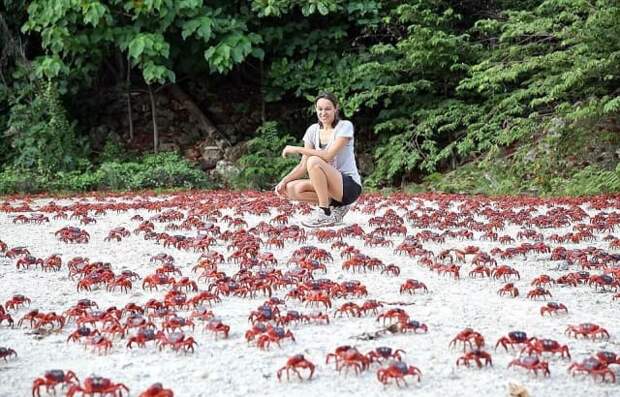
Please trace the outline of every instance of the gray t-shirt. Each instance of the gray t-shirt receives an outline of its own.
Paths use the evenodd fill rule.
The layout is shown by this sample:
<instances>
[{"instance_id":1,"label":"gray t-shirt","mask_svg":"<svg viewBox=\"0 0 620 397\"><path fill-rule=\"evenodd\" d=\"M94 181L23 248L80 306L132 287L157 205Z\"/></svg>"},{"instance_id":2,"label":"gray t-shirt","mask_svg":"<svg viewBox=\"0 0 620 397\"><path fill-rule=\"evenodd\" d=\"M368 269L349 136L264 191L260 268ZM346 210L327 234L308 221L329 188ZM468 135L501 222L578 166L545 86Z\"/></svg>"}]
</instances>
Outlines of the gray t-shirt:
<instances>
[{"instance_id":1,"label":"gray t-shirt","mask_svg":"<svg viewBox=\"0 0 620 397\"><path fill-rule=\"evenodd\" d=\"M314 149L323 150L328 150L331 145L335 141L337 137L344 137L349 138L347 143L343 149L341 149L331 161L330 164L344 174L351 176L353 180L361 186L361 178L357 169L354 151L354 131L353 124L347 120L340 120L336 126L333 134L327 145L324 149L320 149L320 127L318 123L312 124L306 131L303 141L312 145Z\"/></svg>"}]
</instances>

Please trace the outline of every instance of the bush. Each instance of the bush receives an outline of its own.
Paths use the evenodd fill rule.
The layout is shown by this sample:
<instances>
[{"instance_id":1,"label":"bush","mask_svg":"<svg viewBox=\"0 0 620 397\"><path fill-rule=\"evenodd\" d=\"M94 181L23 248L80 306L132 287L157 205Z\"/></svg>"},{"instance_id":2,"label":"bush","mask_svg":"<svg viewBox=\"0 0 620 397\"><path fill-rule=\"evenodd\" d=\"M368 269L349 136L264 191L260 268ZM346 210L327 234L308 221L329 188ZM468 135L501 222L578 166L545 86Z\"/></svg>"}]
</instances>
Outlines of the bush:
<instances>
[{"instance_id":1,"label":"bush","mask_svg":"<svg viewBox=\"0 0 620 397\"><path fill-rule=\"evenodd\" d=\"M611 171L603 170L595 166L589 166L575 173L570 179L558 178L552 180L551 184L553 188L553 193L561 195L575 196L586 195L595 195L607 193L620 192L620 164L618 164L615 171Z\"/></svg>"},{"instance_id":2,"label":"bush","mask_svg":"<svg viewBox=\"0 0 620 397\"><path fill-rule=\"evenodd\" d=\"M103 189L120 190L127 190L161 188L208 188L213 186L204 173L191 165L187 160L172 152L165 152L156 154L147 154L138 162L104 162L100 168L101 178L99 187Z\"/></svg>"},{"instance_id":3,"label":"bush","mask_svg":"<svg viewBox=\"0 0 620 397\"><path fill-rule=\"evenodd\" d=\"M22 171L11 168L6 168L0 175L0 194L4 195L16 193L25 194L31 194L38 193L45 190L46 183L45 178L31 171Z\"/></svg>"},{"instance_id":4,"label":"bush","mask_svg":"<svg viewBox=\"0 0 620 397\"><path fill-rule=\"evenodd\" d=\"M292 158L281 158L281 151L285 146L296 142L295 138L287 134L279 132L277 122L267 122L257 129L257 136L248 142L248 153L239 159L241 170L238 176L234 179L233 184L235 188L242 189L254 189L261 190L270 189L296 165L299 160Z\"/></svg>"},{"instance_id":5,"label":"bush","mask_svg":"<svg viewBox=\"0 0 620 397\"><path fill-rule=\"evenodd\" d=\"M203 172L195 168L188 162L175 153L146 154L140 161L128 162L119 162L111 161L103 163L99 168L95 170L60 172L50 175L43 175L34 171L9 168L0 174L0 194L4 195L16 193L30 194L44 192L80 192L98 190L135 190L159 188L167 189L176 188L190 189L197 188L215 188L215 184L211 182Z\"/></svg>"},{"instance_id":6,"label":"bush","mask_svg":"<svg viewBox=\"0 0 620 397\"><path fill-rule=\"evenodd\" d=\"M8 123L9 127L7 134L14 149L13 166L20 169L34 171L40 175L51 175L57 172L76 170L80 159L84 159L85 141L81 141L76 137L75 128L76 123L69 120L61 100L59 91L56 83L51 81L44 82L38 81L33 83L34 88L32 97L26 95L13 99Z\"/></svg>"}]
</instances>

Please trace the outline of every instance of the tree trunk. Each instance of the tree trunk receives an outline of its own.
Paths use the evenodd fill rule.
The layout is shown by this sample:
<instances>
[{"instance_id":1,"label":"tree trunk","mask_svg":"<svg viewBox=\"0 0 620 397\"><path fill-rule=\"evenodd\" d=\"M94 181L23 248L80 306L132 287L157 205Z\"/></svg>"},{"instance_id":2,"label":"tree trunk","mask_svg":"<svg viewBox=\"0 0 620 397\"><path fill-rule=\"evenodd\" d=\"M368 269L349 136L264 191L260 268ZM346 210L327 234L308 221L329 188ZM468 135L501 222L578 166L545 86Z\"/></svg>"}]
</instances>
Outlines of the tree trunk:
<instances>
[{"instance_id":1,"label":"tree trunk","mask_svg":"<svg viewBox=\"0 0 620 397\"><path fill-rule=\"evenodd\" d=\"M173 84L168 87L169 91L176 100L182 103L185 108L198 120L200 129L205 133L207 137L217 142L216 135L219 135L225 142L228 146L232 146L230 138L221 131L216 128L214 124L202 111L198 106L184 90L176 84Z\"/></svg>"},{"instance_id":2,"label":"tree trunk","mask_svg":"<svg viewBox=\"0 0 620 397\"><path fill-rule=\"evenodd\" d=\"M159 137L158 128L156 118L156 105L151 85L149 83L148 88L151 104L151 108L153 127L153 137L154 149L154 153L158 153Z\"/></svg>"},{"instance_id":3,"label":"tree trunk","mask_svg":"<svg viewBox=\"0 0 620 397\"><path fill-rule=\"evenodd\" d=\"M134 135L134 127L132 113L131 87L131 78L130 80L131 72L131 64L128 58L127 67L127 80L126 84L127 96L128 122L129 120L129 141L133 143Z\"/></svg>"},{"instance_id":4,"label":"tree trunk","mask_svg":"<svg viewBox=\"0 0 620 397\"><path fill-rule=\"evenodd\" d=\"M266 111L265 96L264 75L264 63L262 59L260 61L260 81L261 103L261 120L262 124L265 124L266 120Z\"/></svg>"}]
</instances>

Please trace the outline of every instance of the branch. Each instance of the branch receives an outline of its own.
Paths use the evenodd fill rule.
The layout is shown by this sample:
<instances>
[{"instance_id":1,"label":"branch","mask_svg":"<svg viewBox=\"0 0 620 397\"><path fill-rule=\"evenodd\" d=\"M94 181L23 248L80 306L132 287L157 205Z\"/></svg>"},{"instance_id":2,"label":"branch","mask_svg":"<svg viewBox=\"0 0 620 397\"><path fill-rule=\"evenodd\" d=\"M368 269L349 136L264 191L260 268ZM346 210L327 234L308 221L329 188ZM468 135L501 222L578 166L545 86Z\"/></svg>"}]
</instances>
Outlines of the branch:
<instances>
[{"instance_id":1,"label":"branch","mask_svg":"<svg viewBox=\"0 0 620 397\"><path fill-rule=\"evenodd\" d=\"M167 87L169 91L175 99L182 103L185 108L198 120L200 129L206 133L209 138L215 139L215 135L218 135L223 138L226 143L230 146L232 146L230 138L216 127L212 121L206 116L195 102L191 98L191 97L176 84L173 84Z\"/></svg>"}]
</instances>

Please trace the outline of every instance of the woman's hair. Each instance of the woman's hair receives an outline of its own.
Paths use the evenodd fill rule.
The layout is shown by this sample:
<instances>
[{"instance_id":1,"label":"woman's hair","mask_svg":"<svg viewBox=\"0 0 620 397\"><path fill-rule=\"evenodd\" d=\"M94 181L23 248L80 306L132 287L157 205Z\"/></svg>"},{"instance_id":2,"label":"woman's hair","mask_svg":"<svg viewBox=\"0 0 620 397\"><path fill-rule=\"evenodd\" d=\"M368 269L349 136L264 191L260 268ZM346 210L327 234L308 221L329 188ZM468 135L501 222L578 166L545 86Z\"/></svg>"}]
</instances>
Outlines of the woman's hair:
<instances>
[{"instance_id":1,"label":"woman's hair","mask_svg":"<svg viewBox=\"0 0 620 397\"><path fill-rule=\"evenodd\" d=\"M332 103L336 110L334 119L332 125L333 129L337 125L340 120L338 108L338 101L336 97L332 93L328 92L321 92L316 98L314 102L315 106L315 108L317 104L320 99L326 99L330 101ZM321 121L319 119L318 121L320 128L324 127Z\"/></svg>"}]
</instances>

